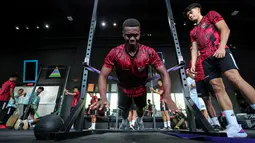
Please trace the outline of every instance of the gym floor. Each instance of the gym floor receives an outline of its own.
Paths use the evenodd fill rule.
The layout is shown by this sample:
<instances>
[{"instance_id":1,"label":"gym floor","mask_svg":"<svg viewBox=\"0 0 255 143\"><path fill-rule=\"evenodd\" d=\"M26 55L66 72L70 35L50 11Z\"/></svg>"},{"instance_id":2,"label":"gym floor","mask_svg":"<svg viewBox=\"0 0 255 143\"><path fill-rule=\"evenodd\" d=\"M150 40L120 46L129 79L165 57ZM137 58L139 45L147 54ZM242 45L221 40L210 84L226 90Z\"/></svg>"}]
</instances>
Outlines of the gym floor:
<instances>
[{"instance_id":1,"label":"gym floor","mask_svg":"<svg viewBox=\"0 0 255 143\"><path fill-rule=\"evenodd\" d=\"M185 139L165 134L154 132L134 132L124 133L118 132L120 133L110 133L98 134L90 135L72 139L70 139L59 141L61 143L66 143L70 142L81 143L79 142L86 143L103 143L101 142L110 143L114 142L119 143L156 143L154 142L167 143L171 142L174 143L201 143L212 142L216 143L216 141L215 140L209 141L201 141L197 140ZM56 142L54 141L40 141L35 139L34 135L33 130L26 130L28 131L21 130L5 129L1 129L0 132L0 142L17 143L30 143L34 142L43 143ZM255 142L255 130L247 130L245 131L249 134L248 138L243 138L239 140L238 139L230 140L227 138L222 137L221 136L222 140L217 142L231 143L243 142L241 143Z\"/></svg>"}]
</instances>

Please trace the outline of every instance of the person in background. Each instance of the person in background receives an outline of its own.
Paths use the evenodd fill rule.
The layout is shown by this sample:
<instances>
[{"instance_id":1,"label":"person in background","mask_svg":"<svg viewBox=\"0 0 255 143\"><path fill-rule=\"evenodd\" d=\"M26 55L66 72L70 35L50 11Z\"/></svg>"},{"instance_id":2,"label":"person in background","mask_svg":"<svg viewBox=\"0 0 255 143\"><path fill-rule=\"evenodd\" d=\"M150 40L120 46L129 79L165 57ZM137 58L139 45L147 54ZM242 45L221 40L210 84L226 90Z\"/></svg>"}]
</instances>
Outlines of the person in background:
<instances>
[{"instance_id":1,"label":"person in background","mask_svg":"<svg viewBox=\"0 0 255 143\"><path fill-rule=\"evenodd\" d=\"M7 103L8 103L10 98L12 98L14 103L16 103L14 96L14 91L16 84L17 78L18 80L18 75L14 74L12 75L11 75L7 81L3 83L1 88L0 91L0 120L1 122L3 121L5 116L7 112L7 107L6 109ZM6 128L5 123L1 123L0 124L0 128Z\"/></svg>"},{"instance_id":2,"label":"person in background","mask_svg":"<svg viewBox=\"0 0 255 143\"><path fill-rule=\"evenodd\" d=\"M65 95L69 95L73 96L72 102L71 105L71 112L73 109L77 104L80 98L80 94L79 89L78 87L74 87L73 90L73 92L69 92L69 91L65 89L65 91L64 89Z\"/></svg>"},{"instance_id":3,"label":"person in background","mask_svg":"<svg viewBox=\"0 0 255 143\"><path fill-rule=\"evenodd\" d=\"M150 88L152 92L156 93L160 95L160 104L162 116L164 124L164 128L162 129L170 129L171 131L171 123L170 119L168 106L166 104L163 100L164 93L164 89L162 80L159 79L157 82L159 87L159 91L155 90L154 88ZM178 109L176 105L174 106L176 106L175 109Z\"/></svg>"},{"instance_id":4,"label":"person in background","mask_svg":"<svg viewBox=\"0 0 255 143\"><path fill-rule=\"evenodd\" d=\"M96 115L97 109L94 109L93 107L94 103L98 102L98 96L97 98L96 94L90 93L89 94L91 98L90 103L91 104L90 107L88 114L89 113L91 117L91 127L87 129L91 130L95 130L96 124Z\"/></svg>"},{"instance_id":5,"label":"person in background","mask_svg":"<svg viewBox=\"0 0 255 143\"><path fill-rule=\"evenodd\" d=\"M26 130L33 125L30 124L34 121L35 117L33 116L37 113L36 112L38 109L40 101L40 97L39 95L44 91L44 87L41 86L37 88L36 92L32 95L32 93L27 96L26 97L24 103L24 111L22 116L21 119L18 119L14 126L15 129L19 129L19 128L22 124L23 129ZM28 108L28 112L26 113L25 114L25 109ZM29 121L28 118L30 114L31 119ZM29 102L31 99L31 105ZM24 121L23 119L24 117Z\"/></svg>"},{"instance_id":6,"label":"person in background","mask_svg":"<svg viewBox=\"0 0 255 143\"><path fill-rule=\"evenodd\" d=\"M137 117L136 106L134 102L134 100L130 108L128 119L130 127L132 130L135 130L135 126Z\"/></svg>"},{"instance_id":7,"label":"person in background","mask_svg":"<svg viewBox=\"0 0 255 143\"><path fill-rule=\"evenodd\" d=\"M16 103L14 103L14 101L11 97L7 105L7 113L4 118L3 123L6 123L11 116L12 116L15 111L17 107L17 102L18 104L19 100L21 97L22 96L24 95L25 97L26 93L25 91L24 93L24 89L20 88L17 93L16 91L14 94L14 95ZM5 128L7 128L6 126Z\"/></svg>"}]
</instances>

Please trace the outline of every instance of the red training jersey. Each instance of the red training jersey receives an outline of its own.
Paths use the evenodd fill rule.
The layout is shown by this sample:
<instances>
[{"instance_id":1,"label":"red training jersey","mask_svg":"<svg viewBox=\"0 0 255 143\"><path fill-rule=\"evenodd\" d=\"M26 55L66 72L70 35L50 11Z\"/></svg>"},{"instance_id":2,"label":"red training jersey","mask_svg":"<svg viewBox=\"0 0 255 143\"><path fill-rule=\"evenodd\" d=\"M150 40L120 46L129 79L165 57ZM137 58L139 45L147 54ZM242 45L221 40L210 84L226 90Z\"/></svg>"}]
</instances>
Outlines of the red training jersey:
<instances>
[{"instance_id":1,"label":"red training jersey","mask_svg":"<svg viewBox=\"0 0 255 143\"><path fill-rule=\"evenodd\" d=\"M77 95L74 95L72 102L71 107L75 107L75 106L78 102L80 98L80 92L73 92Z\"/></svg>"},{"instance_id":2,"label":"red training jersey","mask_svg":"<svg viewBox=\"0 0 255 143\"><path fill-rule=\"evenodd\" d=\"M148 78L149 69L149 65L151 65L155 68L157 68L163 65L162 61L157 53L154 49L144 45L140 44L138 44L139 49L135 56L131 57L126 50L125 45L126 44L121 44L123 45L118 46L110 51L106 57L104 63L104 67L111 68L111 69L115 66L116 73L119 81L118 86L127 96L133 97L140 96L146 93L146 90L145 83Z\"/></svg>"},{"instance_id":3,"label":"red training jersey","mask_svg":"<svg viewBox=\"0 0 255 143\"><path fill-rule=\"evenodd\" d=\"M8 80L9 81L7 81L3 83L1 88L0 91L0 101L9 101L10 97L10 92L11 88L13 91L16 85L16 82Z\"/></svg>"},{"instance_id":4,"label":"red training jersey","mask_svg":"<svg viewBox=\"0 0 255 143\"><path fill-rule=\"evenodd\" d=\"M193 28L190 33L190 37L191 41L192 42L196 41L198 46L198 50L200 51L201 60L203 61L214 54L217 49L219 48L220 38L220 33L216 26L214 25L218 22L225 19L218 13L214 11L209 11L202 19L200 23ZM228 48L228 46L225 47Z\"/></svg>"}]
</instances>

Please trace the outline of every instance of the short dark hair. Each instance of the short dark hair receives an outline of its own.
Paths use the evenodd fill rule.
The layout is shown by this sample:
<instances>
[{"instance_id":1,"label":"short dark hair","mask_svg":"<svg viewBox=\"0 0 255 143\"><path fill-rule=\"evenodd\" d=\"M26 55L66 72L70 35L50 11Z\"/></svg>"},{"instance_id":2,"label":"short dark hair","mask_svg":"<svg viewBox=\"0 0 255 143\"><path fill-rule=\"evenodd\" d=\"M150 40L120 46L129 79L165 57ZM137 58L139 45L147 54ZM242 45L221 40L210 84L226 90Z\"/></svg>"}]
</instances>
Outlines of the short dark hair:
<instances>
[{"instance_id":1,"label":"short dark hair","mask_svg":"<svg viewBox=\"0 0 255 143\"><path fill-rule=\"evenodd\" d=\"M183 13L184 16L187 17L187 12L188 12L194 8L200 8L201 9L202 8L200 4L198 3L193 3L191 4L185 8L184 12Z\"/></svg>"},{"instance_id":2,"label":"short dark hair","mask_svg":"<svg viewBox=\"0 0 255 143\"><path fill-rule=\"evenodd\" d=\"M131 18L127 19L123 22L122 28L124 29L126 27L140 27L140 23L137 19Z\"/></svg>"},{"instance_id":3,"label":"short dark hair","mask_svg":"<svg viewBox=\"0 0 255 143\"><path fill-rule=\"evenodd\" d=\"M157 82L159 81L163 82L162 79L158 79Z\"/></svg>"},{"instance_id":4,"label":"short dark hair","mask_svg":"<svg viewBox=\"0 0 255 143\"><path fill-rule=\"evenodd\" d=\"M25 91L23 90L25 89L21 88L17 91L22 91L20 90Z\"/></svg>"},{"instance_id":5,"label":"short dark hair","mask_svg":"<svg viewBox=\"0 0 255 143\"><path fill-rule=\"evenodd\" d=\"M10 75L10 78L16 78L14 77L18 78L20 76L17 74L14 74Z\"/></svg>"},{"instance_id":6,"label":"short dark hair","mask_svg":"<svg viewBox=\"0 0 255 143\"><path fill-rule=\"evenodd\" d=\"M74 88L73 86L73 89L77 88L79 91L79 87L75 86Z\"/></svg>"},{"instance_id":7,"label":"short dark hair","mask_svg":"<svg viewBox=\"0 0 255 143\"><path fill-rule=\"evenodd\" d=\"M43 91L44 91L44 87L40 86L40 87L37 88L40 89Z\"/></svg>"}]
</instances>

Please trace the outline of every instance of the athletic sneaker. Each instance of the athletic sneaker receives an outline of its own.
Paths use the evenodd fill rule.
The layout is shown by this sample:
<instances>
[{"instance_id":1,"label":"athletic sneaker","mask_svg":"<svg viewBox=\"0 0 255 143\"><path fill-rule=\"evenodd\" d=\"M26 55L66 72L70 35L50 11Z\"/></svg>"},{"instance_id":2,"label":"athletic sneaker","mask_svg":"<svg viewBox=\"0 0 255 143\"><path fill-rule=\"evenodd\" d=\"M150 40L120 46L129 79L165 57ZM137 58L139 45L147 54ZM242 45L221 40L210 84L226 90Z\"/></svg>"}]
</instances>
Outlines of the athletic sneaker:
<instances>
[{"instance_id":1,"label":"athletic sneaker","mask_svg":"<svg viewBox=\"0 0 255 143\"><path fill-rule=\"evenodd\" d=\"M144 129L144 125L143 120L141 120L137 122L138 128L138 130L143 130Z\"/></svg>"},{"instance_id":2,"label":"athletic sneaker","mask_svg":"<svg viewBox=\"0 0 255 143\"><path fill-rule=\"evenodd\" d=\"M243 138L247 137L247 133L245 133L245 132L240 125L238 126L232 125L228 125L227 128L227 135L228 137Z\"/></svg>"},{"instance_id":3,"label":"athletic sneaker","mask_svg":"<svg viewBox=\"0 0 255 143\"><path fill-rule=\"evenodd\" d=\"M30 126L28 120L23 120L23 128L24 130L28 130Z\"/></svg>"},{"instance_id":4,"label":"athletic sneaker","mask_svg":"<svg viewBox=\"0 0 255 143\"><path fill-rule=\"evenodd\" d=\"M132 124L130 121L129 125L130 129L135 130L135 124Z\"/></svg>"},{"instance_id":5,"label":"athletic sneaker","mask_svg":"<svg viewBox=\"0 0 255 143\"><path fill-rule=\"evenodd\" d=\"M221 126L217 125L213 125L214 130L218 131L222 130Z\"/></svg>"},{"instance_id":6,"label":"athletic sneaker","mask_svg":"<svg viewBox=\"0 0 255 143\"><path fill-rule=\"evenodd\" d=\"M87 129L89 130L95 130L95 128L91 127L89 128Z\"/></svg>"},{"instance_id":7,"label":"athletic sneaker","mask_svg":"<svg viewBox=\"0 0 255 143\"><path fill-rule=\"evenodd\" d=\"M21 119L18 119L15 124L14 127L14 129L18 130L21 124L23 123Z\"/></svg>"},{"instance_id":8,"label":"athletic sneaker","mask_svg":"<svg viewBox=\"0 0 255 143\"><path fill-rule=\"evenodd\" d=\"M122 122L119 128L119 129L126 130L127 125L128 123L127 119L123 120L125 119L122 119Z\"/></svg>"}]
</instances>

